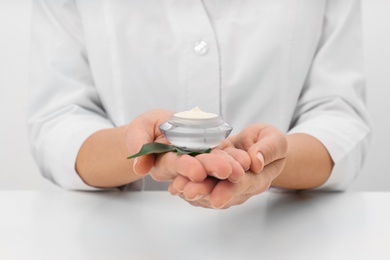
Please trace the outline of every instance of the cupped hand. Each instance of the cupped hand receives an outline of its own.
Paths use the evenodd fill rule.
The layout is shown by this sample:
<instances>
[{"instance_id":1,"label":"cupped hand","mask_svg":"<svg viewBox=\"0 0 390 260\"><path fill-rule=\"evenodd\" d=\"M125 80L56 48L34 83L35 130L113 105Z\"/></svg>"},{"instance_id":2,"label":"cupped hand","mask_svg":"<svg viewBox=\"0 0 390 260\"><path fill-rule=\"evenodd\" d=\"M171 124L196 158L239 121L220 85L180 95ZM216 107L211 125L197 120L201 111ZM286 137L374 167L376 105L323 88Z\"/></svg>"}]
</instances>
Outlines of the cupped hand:
<instances>
[{"instance_id":1,"label":"cupped hand","mask_svg":"<svg viewBox=\"0 0 390 260\"><path fill-rule=\"evenodd\" d=\"M220 151L216 151L211 154L204 155L200 155L196 158L189 155L181 155L171 152L155 155L146 155L138 157L133 161L133 171L137 174L142 176L149 174L155 181L167 181L174 180L177 176L182 176L196 183L204 181L209 175L214 176L220 179L228 179L233 182L238 182L245 173L241 166L236 160L232 159L228 153ZM127 126L126 138L129 154L134 154L138 152L145 143L155 142L168 143L168 142L159 130L159 125L171 118L172 112L163 110L155 110L141 114ZM249 156L245 167L249 168L250 162Z\"/></svg>"},{"instance_id":2,"label":"cupped hand","mask_svg":"<svg viewBox=\"0 0 390 260\"><path fill-rule=\"evenodd\" d=\"M150 171L150 174L152 178L158 181L169 181L174 180L179 177L183 177L194 183L202 183L209 177L214 177L220 179L225 179L235 183L239 182L245 175L245 169L248 169L250 165L250 157L243 151L236 156L240 158L241 163L230 156L227 152L217 149L208 154L208 153L198 155L194 157L187 155L178 155L172 152L156 156L155 164Z\"/></svg>"},{"instance_id":3,"label":"cupped hand","mask_svg":"<svg viewBox=\"0 0 390 260\"><path fill-rule=\"evenodd\" d=\"M268 190L273 180L280 174L284 167L286 161L287 151L287 139L285 135L276 128L269 125L257 124L246 128L236 136L232 136L214 150L218 150L226 152L232 158L241 164L243 169L247 169L246 173L236 182L226 179L218 178L218 176L210 174L212 177L206 178L203 182L199 183L194 182L183 176L179 176L175 178L169 187L170 194L179 196L187 201L192 205L210 208L228 208L232 206L241 204L253 196ZM243 159L242 151L246 152L250 159L250 166L246 168L243 162L239 162Z\"/></svg>"}]
</instances>

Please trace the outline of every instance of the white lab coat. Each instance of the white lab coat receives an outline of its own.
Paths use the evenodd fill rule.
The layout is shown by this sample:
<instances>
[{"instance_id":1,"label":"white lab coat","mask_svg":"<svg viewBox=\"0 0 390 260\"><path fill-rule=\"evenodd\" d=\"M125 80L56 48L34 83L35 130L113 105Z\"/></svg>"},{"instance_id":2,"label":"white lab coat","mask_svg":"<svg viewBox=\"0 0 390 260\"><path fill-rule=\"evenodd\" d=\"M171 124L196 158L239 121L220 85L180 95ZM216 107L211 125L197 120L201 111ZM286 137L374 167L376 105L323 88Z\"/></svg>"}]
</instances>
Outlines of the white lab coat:
<instances>
[{"instance_id":1,"label":"white lab coat","mask_svg":"<svg viewBox=\"0 0 390 260\"><path fill-rule=\"evenodd\" d=\"M31 53L31 85L28 122L32 151L44 176L66 189L93 189L82 181L75 171L75 160L80 147L87 137L98 130L126 124L144 111L160 108L182 111L198 106L205 111L221 114L225 121L234 127L233 135L251 123L260 122L270 123L287 133L307 133L319 139L326 147L335 163L331 178L320 188L332 190L343 190L350 184L362 167L370 136L369 120L365 106L365 84L363 69L360 2L355 0L203 0L116 0L35 0L33 6L32 46Z\"/></svg>"}]
</instances>

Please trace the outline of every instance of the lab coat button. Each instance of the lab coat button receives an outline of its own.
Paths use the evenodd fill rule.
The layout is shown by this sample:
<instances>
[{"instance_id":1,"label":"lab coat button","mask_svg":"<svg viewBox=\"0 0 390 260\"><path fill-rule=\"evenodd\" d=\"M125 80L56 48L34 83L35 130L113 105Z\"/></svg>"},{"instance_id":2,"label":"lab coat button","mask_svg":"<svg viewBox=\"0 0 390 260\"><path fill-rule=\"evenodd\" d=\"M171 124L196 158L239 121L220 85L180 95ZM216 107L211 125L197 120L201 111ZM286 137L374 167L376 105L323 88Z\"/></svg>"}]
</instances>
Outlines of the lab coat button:
<instances>
[{"instance_id":1,"label":"lab coat button","mask_svg":"<svg viewBox=\"0 0 390 260\"><path fill-rule=\"evenodd\" d=\"M195 41L194 48L194 52L199 55L201 56L204 55L208 52L208 46L206 42L204 41L197 41L196 43Z\"/></svg>"}]
</instances>

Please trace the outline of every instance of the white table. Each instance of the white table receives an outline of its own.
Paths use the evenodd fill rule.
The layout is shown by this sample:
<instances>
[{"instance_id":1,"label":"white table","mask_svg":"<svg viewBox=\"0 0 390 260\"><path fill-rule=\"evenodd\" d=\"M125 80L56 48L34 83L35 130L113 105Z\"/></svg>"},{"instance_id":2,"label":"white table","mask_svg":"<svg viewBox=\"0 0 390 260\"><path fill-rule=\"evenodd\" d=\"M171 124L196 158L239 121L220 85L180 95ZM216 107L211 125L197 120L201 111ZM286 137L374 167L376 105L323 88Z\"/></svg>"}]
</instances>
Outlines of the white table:
<instances>
[{"instance_id":1,"label":"white table","mask_svg":"<svg viewBox=\"0 0 390 260\"><path fill-rule=\"evenodd\" d=\"M344 193L267 193L253 198L243 205L224 210L212 210L193 207L183 201L164 192L76 192L56 191L52 192L30 191L0 191L0 260L25 259L53 260L64 259L70 260L79 259L262 259L390 259L390 192Z\"/></svg>"}]
</instances>

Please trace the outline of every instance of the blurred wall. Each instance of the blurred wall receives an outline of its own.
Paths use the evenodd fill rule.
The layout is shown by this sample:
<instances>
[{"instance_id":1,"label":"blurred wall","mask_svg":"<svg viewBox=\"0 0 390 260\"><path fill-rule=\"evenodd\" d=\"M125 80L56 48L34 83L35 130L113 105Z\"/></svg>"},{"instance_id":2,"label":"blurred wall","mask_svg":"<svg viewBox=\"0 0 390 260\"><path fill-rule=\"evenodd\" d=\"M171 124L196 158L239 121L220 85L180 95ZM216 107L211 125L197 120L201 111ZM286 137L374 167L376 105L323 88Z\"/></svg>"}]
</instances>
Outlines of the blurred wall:
<instances>
[{"instance_id":1,"label":"blurred wall","mask_svg":"<svg viewBox=\"0 0 390 260\"><path fill-rule=\"evenodd\" d=\"M0 0L0 117L1 121L0 134L0 189L41 189L52 190L58 188L42 178L30 154L27 142L27 135L25 127L25 121L28 75L28 61L30 14L31 4L29 0ZM388 136L390 132L390 118L387 114L390 109L390 51L390 0L363 0L364 25L368 83L368 105L371 112L374 131L374 136L369 155L362 173L353 185L350 190L385 190L390 191L390 174L387 167L388 159L390 155L390 140Z\"/></svg>"},{"instance_id":2,"label":"blurred wall","mask_svg":"<svg viewBox=\"0 0 390 260\"><path fill-rule=\"evenodd\" d=\"M372 117L373 131L373 138L369 154L362 173L350 189L353 190L385 190L390 191L390 172L388 167L390 154L390 76L390 0L363 0L363 10L365 43L366 66L368 89L368 107Z\"/></svg>"},{"instance_id":3,"label":"blurred wall","mask_svg":"<svg viewBox=\"0 0 390 260\"><path fill-rule=\"evenodd\" d=\"M27 136L25 120L28 77L29 39L31 1L27 0L0 0L0 118L1 122L0 133L0 189L56 189L57 187L42 178L31 156L27 142Z\"/></svg>"}]
</instances>

